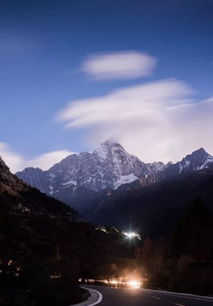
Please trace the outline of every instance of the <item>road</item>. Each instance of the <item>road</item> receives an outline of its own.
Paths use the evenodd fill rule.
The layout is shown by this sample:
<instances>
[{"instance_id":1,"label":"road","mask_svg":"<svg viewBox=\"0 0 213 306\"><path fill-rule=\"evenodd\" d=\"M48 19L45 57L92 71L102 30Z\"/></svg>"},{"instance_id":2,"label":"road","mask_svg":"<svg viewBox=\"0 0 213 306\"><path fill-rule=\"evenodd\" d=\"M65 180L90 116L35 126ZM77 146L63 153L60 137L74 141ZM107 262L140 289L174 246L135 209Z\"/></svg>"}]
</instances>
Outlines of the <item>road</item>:
<instances>
[{"instance_id":1,"label":"road","mask_svg":"<svg viewBox=\"0 0 213 306\"><path fill-rule=\"evenodd\" d=\"M164 292L151 290L141 289L114 288L109 287L97 286L87 286L89 287L98 290L103 296L102 302L97 305L104 306L208 306L213 305L213 300L207 300L200 297L190 296L186 296Z\"/></svg>"}]
</instances>

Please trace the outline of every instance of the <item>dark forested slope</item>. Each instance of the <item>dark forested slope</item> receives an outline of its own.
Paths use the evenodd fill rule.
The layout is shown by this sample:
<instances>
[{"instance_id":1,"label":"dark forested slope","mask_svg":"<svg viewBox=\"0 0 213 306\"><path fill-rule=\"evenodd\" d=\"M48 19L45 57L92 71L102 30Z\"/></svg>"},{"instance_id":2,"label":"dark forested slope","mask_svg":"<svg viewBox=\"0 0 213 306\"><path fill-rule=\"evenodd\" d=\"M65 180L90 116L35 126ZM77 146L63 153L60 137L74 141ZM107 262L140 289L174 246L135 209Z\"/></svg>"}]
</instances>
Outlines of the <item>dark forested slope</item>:
<instances>
[{"instance_id":1,"label":"dark forested slope","mask_svg":"<svg viewBox=\"0 0 213 306\"><path fill-rule=\"evenodd\" d=\"M108 277L112 272L110 268L112 265L118 267L124 258L125 265L132 257L132 251L124 240L121 234L112 229L107 232L96 230L94 226L84 222L80 222L79 215L73 209L62 203L41 193L37 190L27 185L10 173L8 168L1 159L0 162L0 279L0 305L62 305L67 305L80 301L84 296L84 292L76 285L79 277Z\"/></svg>"},{"instance_id":2,"label":"dark forested slope","mask_svg":"<svg viewBox=\"0 0 213 306\"><path fill-rule=\"evenodd\" d=\"M125 229L131 228L136 229L143 235L153 236L168 235L174 227L177 221L181 216L186 207L197 198L202 199L210 210L213 211L213 173L212 169L206 169L190 173L168 179L165 179L158 183L147 186L140 186L139 182L131 185L121 186L118 190L102 193L93 203L93 205L87 213L92 220L98 222L105 224L119 226Z\"/></svg>"}]
</instances>

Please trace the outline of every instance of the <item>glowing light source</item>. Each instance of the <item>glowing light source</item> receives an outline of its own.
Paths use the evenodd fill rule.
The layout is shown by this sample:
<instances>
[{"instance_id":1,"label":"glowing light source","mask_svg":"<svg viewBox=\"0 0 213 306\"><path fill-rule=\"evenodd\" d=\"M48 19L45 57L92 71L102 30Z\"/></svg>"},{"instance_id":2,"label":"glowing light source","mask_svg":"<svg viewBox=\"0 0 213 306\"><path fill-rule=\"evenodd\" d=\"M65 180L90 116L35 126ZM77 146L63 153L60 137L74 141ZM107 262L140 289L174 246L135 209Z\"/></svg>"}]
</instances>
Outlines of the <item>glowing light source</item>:
<instances>
[{"instance_id":1,"label":"glowing light source","mask_svg":"<svg viewBox=\"0 0 213 306\"><path fill-rule=\"evenodd\" d=\"M118 285L118 281L116 280L112 280L111 279L110 284L114 285Z\"/></svg>"},{"instance_id":2,"label":"glowing light source","mask_svg":"<svg viewBox=\"0 0 213 306\"><path fill-rule=\"evenodd\" d=\"M127 282L128 286L132 288L136 289L140 288L141 284L140 281L135 280L131 280Z\"/></svg>"},{"instance_id":3,"label":"glowing light source","mask_svg":"<svg viewBox=\"0 0 213 306\"><path fill-rule=\"evenodd\" d=\"M140 240L141 240L141 236L137 233L133 232L124 232L122 233L130 239L136 238Z\"/></svg>"},{"instance_id":4,"label":"glowing light source","mask_svg":"<svg viewBox=\"0 0 213 306\"><path fill-rule=\"evenodd\" d=\"M51 277L49 278L54 279L58 279L62 277L62 274L60 273L55 273L49 276Z\"/></svg>"}]
</instances>

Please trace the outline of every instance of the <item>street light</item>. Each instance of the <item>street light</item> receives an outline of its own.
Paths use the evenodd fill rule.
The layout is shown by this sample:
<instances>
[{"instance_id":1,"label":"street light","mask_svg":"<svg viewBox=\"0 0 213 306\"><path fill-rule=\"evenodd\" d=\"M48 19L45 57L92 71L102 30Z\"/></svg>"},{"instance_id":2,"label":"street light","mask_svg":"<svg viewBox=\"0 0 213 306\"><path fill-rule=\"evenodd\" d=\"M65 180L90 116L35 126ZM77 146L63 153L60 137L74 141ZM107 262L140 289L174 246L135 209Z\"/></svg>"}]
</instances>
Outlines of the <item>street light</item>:
<instances>
[{"instance_id":1,"label":"street light","mask_svg":"<svg viewBox=\"0 0 213 306\"><path fill-rule=\"evenodd\" d=\"M141 240L141 236L137 233L133 232L123 232L123 233L127 238L131 239L136 238L140 240Z\"/></svg>"}]
</instances>

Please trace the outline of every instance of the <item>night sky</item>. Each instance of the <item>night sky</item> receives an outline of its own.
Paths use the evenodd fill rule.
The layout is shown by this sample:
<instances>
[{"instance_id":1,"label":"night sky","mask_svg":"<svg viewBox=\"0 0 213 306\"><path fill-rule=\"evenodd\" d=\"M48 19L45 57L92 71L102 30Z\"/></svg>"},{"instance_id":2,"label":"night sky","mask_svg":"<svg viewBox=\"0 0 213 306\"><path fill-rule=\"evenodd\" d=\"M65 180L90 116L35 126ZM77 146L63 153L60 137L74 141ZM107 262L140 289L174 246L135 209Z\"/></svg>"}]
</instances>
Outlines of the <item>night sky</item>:
<instances>
[{"instance_id":1,"label":"night sky","mask_svg":"<svg viewBox=\"0 0 213 306\"><path fill-rule=\"evenodd\" d=\"M112 138L121 142L129 152L137 155L144 161L161 160L165 162L179 159L196 148L203 147L213 155L212 129L213 103L213 1L201 0L62 0L26 1L2 0L0 4L0 74L1 128L0 153L14 172L30 165L46 168L71 152L79 152L92 149L107 138Z\"/></svg>"}]
</instances>

